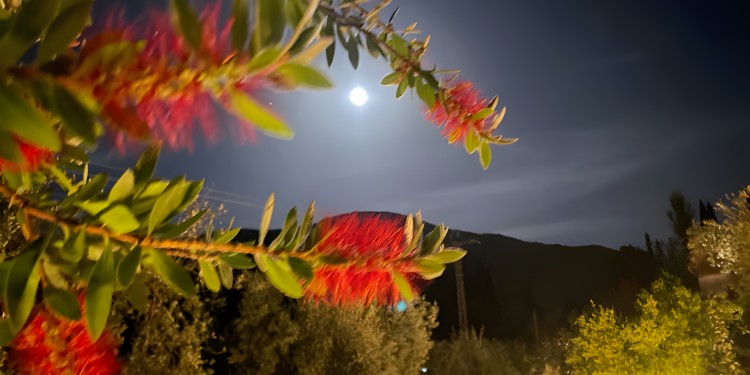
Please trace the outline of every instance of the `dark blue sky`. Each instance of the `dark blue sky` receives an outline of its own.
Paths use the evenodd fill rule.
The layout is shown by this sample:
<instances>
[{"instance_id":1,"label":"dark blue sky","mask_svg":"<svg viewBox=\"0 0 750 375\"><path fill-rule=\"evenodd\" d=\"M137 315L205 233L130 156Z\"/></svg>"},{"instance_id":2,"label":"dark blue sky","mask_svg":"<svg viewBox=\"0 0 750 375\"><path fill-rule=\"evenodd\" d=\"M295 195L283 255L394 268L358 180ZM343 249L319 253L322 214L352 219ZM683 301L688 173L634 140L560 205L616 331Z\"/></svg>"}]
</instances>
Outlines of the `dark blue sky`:
<instances>
[{"instance_id":1,"label":"dark blue sky","mask_svg":"<svg viewBox=\"0 0 750 375\"><path fill-rule=\"evenodd\" d=\"M461 78L471 80L490 97L497 94L508 111L498 133L521 140L512 146L494 146L492 166L484 172L475 155L467 155L462 147L449 146L433 125L421 118L419 100L395 99L395 87L379 87L378 82L390 69L385 61L362 56L359 70L353 70L344 54L338 54L330 73L338 88L326 92L260 93L297 133L291 142L261 136L257 145L234 146L231 140L192 152L165 153L156 172L167 178L186 172L189 179L206 179L206 187L213 187L212 197L222 199L240 226L257 228L262 204L271 192L276 192L277 213L271 225L279 226L290 206L305 207L315 199L318 217L358 210L408 213L422 210L425 220L472 232L500 233L525 240L572 245L599 244L616 248L630 243L642 245L644 231L663 239L670 235L666 212L670 192L679 187L697 208L698 199L715 202L750 182L750 3L743 1L577 1L529 0L495 1L394 0L388 8L402 7L394 22L398 28L418 21L418 29L432 35L426 61L438 64L438 69L462 69ZM359 85L367 90L371 100L361 108L348 102L348 92ZM122 166L132 161L107 156L103 164ZM326 67L323 58L316 65Z\"/></svg>"}]
</instances>

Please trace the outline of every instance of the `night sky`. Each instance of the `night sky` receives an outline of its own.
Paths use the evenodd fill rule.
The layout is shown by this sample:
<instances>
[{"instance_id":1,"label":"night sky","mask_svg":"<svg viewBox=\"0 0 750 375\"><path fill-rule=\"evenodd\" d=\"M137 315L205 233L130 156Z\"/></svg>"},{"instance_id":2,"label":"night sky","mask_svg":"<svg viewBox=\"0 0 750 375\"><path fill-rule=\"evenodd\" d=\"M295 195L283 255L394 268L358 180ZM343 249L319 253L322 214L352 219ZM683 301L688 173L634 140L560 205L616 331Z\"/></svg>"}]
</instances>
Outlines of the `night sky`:
<instances>
[{"instance_id":1,"label":"night sky","mask_svg":"<svg viewBox=\"0 0 750 375\"><path fill-rule=\"evenodd\" d=\"M459 79L472 80L489 98L497 94L508 112L496 133L521 139L511 146L494 146L491 168L483 171L476 154L467 155L463 147L448 145L436 127L422 118L423 103L406 95L397 101L394 87L379 87L379 80L390 71L385 59L373 60L365 51L355 72L339 44L330 75L337 87L327 92L257 93L281 114L297 134L290 142L260 136L256 144L237 145L227 137L221 144L197 147L193 152L164 152L156 174L169 178L185 172L188 179L205 179L204 197L225 205L240 227L257 228L266 197L275 191L277 209L271 227L280 227L287 210L295 205L302 211L315 199L317 218L353 211L388 211L406 214L421 210L426 221L476 233L497 233L529 241L575 245L598 244L614 248L629 244L644 246L643 232L664 240L671 234L666 213L670 192L681 189L697 210L698 200L714 202L750 183L750 4L746 1L580 1L528 0L496 1L394 0L387 9L401 8L394 21L398 29L418 21L417 29L432 35L424 66L438 63L438 69L462 69ZM122 159L102 146L98 152L100 163L121 168L133 163L132 158ZM354 107L347 98L350 91L360 85L371 97L363 107ZM324 55L315 62L327 70Z\"/></svg>"}]
</instances>

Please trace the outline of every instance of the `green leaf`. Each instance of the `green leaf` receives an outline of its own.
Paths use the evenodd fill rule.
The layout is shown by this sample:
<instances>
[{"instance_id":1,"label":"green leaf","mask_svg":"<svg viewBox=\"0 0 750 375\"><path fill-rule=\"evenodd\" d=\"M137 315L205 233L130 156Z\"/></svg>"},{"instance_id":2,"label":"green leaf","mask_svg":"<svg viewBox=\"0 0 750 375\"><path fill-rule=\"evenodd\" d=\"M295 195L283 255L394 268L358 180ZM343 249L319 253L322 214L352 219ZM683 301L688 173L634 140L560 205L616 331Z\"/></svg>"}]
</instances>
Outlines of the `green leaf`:
<instances>
[{"instance_id":1,"label":"green leaf","mask_svg":"<svg viewBox=\"0 0 750 375\"><path fill-rule=\"evenodd\" d=\"M69 44L75 40L81 33L87 24L93 3L93 1L88 1L76 3L58 15L49 27L45 37L40 44L37 59L37 64L42 64L53 58L53 56L65 50Z\"/></svg>"},{"instance_id":2,"label":"green leaf","mask_svg":"<svg viewBox=\"0 0 750 375\"><path fill-rule=\"evenodd\" d=\"M185 0L172 0L172 4L177 16L180 30L186 41L192 46L194 50L198 50L201 48L203 35L203 26L192 9Z\"/></svg>"},{"instance_id":3,"label":"green leaf","mask_svg":"<svg viewBox=\"0 0 750 375\"><path fill-rule=\"evenodd\" d=\"M234 252L230 252L228 253L222 253L219 257L220 261L226 262L230 267L237 269L253 269L256 265L250 258L243 254Z\"/></svg>"},{"instance_id":4,"label":"green leaf","mask_svg":"<svg viewBox=\"0 0 750 375\"><path fill-rule=\"evenodd\" d=\"M254 260L258 267L258 269L265 273L268 269L266 264L267 256L268 255L262 254L253 254Z\"/></svg>"},{"instance_id":5,"label":"green leaf","mask_svg":"<svg viewBox=\"0 0 750 375\"><path fill-rule=\"evenodd\" d=\"M422 76L416 80L416 87L418 95L423 102L427 105L430 110L434 107L436 101L436 97L435 93L431 87L427 85L422 82Z\"/></svg>"},{"instance_id":6,"label":"green leaf","mask_svg":"<svg viewBox=\"0 0 750 375\"><path fill-rule=\"evenodd\" d=\"M294 248L295 250L299 248L302 243L304 243L310 232L314 218L314 206L315 202L313 201L309 206L306 212L302 222L299 228L298 234L295 239Z\"/></svg>"},{"instance_id":7,"label":"green leaf","mask_svg":"<svg viewBox=\"0 0 750 375\"><path fill-rule=\"evenodd\" d=\"M20 11L16 16L9 34L6 34L0 42L0 50L4 52L0 54L0 65L8 65L15 64L30 47L38 40L44 36L47 30L57 16L60 9L61 0L33 0L35 1L25 2ZM6 111L0 111L5 115Z\"/></svg>"},{"instance_id":8,"label":"green leaf","mask_svg":"<svg viewBox=\"0 0 750 375\"><path fill-rule=\"evenodd\" d=\"M232 49L235 51L241 51L244 49L247 37L249 26L248 18L249 18L248 0L234 0L232 4L232 11L233 23L231 28L232 44Z\"/></svg>"},{"instance_id":9,"label":"green leaf","mask_svg":"<svg viewBox=\"0 0 750 375\"><path fill-rule=\"evenodd\" d=\"M127 206L123 204L115 204L99 216L99 220L109 229L118 234L123 234L131 232L138 229L140 227L140 223Z\"/></svg>"},{"instance_id":10,"label":"green leaf","mask_svg":"<svg viewBox=\"0 0 750 375\"><path fill-rule=\"evenodd\" d=\"M282 38L286 24L283 10L284 1L274 0L256 0L255 5L256 7L255 28L251 37L251 51L255 53L268 47L279 44Z\"/></svg>"},{"instance_id":11,"label":"green leaf","mask_svg":"<svg viewBox=\"0 0 750 375\"><path fill-rule=\"evenodd\" d=\"M148 300L149 290L147 286L140 280L136 280L131 283L131 285L124 291L129 300L132 306L137 310L144 314L148 312Z\"/></svg>"},{"instance_id":12,"label":"green leaf","mask_svg":"<svg viewBox=\"0 0 750 375\"><path fill-rule=\"evenodd\" d=\"M112 204L108 201L103 200L101 201L92 201L88 200L90 201L76 202L74 203L76 206L81 208L89 214L92 215L97 215L108 207Z\"/></svg>"},{"instance_id":13,"label":"green leaf","mask_svg":"<svg viewBox=\"0 0 750 375\"><path fill-rule=\"evenodd\" d=\"M403 299L407 301L410 301L414 299L414 295L411 286L405 277L395 269L392 272L393 279Z\"/></svg>"},{"instance_id":14,"label":"green leaf","mask_svg":"<svg viewBox=\"0 0 750 375\"><path fill-rule=\"evenodd\" d=\"M370 35L371 34L365 34L366 36L366 44L369 52L373 58L377 59L381 54L385 57L385 53L381 53L383 52L375 41Z\"/></svg>"},{"instance_id":15,"label":"green leaf","mask_svg":"<svg viewBox=\"0 0 750 375\"><path fill-rule=\"evenodd\" d=\"M239 233L240 229L241 228L234 228L236 229L229 230L218 238L213 241L216 244L225 244L229 242Z\"/></svg>"},{"instance_id":16,"label":"green leaf","mask_svg":"<svg viewBox=\"0 0 750 375\"><path fill-rule=\"evenodd\" d=\"M289 257L288 262L291 268L295 273L303 278L308 281L312 281L314 275L312 267L308 262L302 259L295 257Z\"/></svg>"},{"instance_id":17,"label":"green leaf","mask_svg":"<svg viewBox=\"0 0 750 375\"><path fill-rule=\"evenodd\" d=\"M284 10L287 22L292 28L296 28L296 27L302 19L306 10L304 5L302 5L299 1L293 0L287 0Z\"/></svg>"},{"instance_id":18,"label":"green leaf","mask_svg":"<svg viewBox=\"0 0 750 375\"><path fill-rule=\"evenodd\" d=\"M483 141L480 147L480 160L484 169L486 170L489 166L491 161L492 154L491 156L491 150L489 144Z\"/></svg>"},{"instance_id":19,"label":"green leaf","mask_svg":"<svg viewBox=\"0 0 750 375\"><path fill-rule=\"evenodd\" d=\"M16 256L9 274L5 292L5 299L6 305L14 331L20 330L24 325L31 311L34 304L38 285L40 280L40 264L39 260L42 253L42 249L39 245L43 240L37 240L36 242L23 251L20 255Z\"/></svg>"},{"instance_id":20,"label":"green leaf","mask_svg":"<svg viewBox=\"0 0 750 375\"><path fill-rule=\"evenodd\" d=\"M403 39L397 35L391 33L391 37L388 43L390 46L394 48L401 58L405 58L409 56L409 52L408 43Z\"/></svg>"},{"instance_id":21,"label":"green leaf","mask_svg":"<svg viewBox=\"0 0 750 375\"><path fill-rule=\"evenodd\" d=\"M81 319L81 312L77 297L75 294L65 290L53 288L50 284L43 291L43 296L44 300L54 311L70 320L77 321Z\"/></svg>"},{"instance_id":22,"label":"green leaf","mask_svg":"<svg viewBox=\"0 0 750 375\"><path fill-rule=\"evenodd\" d=\"M402 77L402 73L400 72L392 72L384 77L381 81L380 84L385 86L395 84Z\"/></svg>"},{"instance_id":23,"label":"green leaf","mask_svg":"<svg viewBox=\"0 0 750 375\"><path fill-rule=\"evenodd\" d=\"M231 289L233 285L233 277L232 268L228 265L224 263L218 263L218 274L222 285L227 289Z\"/></svg>"},{"instance_id":24,"label":"green leaf","mask_svg":"<svg viewBox=\"0 0 750 375\"><path fill-rule=\"evenodd\" d=\"M474 130L470 129L466 134L465 139L465 148L467 153L471 154L475 152L477 148L481 145L481 141L477 134Z\"/></svg>"},{"instance_id":25,"label":"green leaf","mask_svg":"<svg viewBox=\"0 0 750 375\"><path fill-rule=\"evenodd\" d=\"M3 170L5 171L2 171L2 176L7 180L8 184L14 191L20 188L23 184L22 177L20 173L13 173L7 170Z\"/></svg>"},{"instance_id":26,"label":"green leaf","mask_svg":"<svg viewBox=\"0 0 750 375\"><path fill-rule=\"evenodd\" d=\"M296 55L303 51L313 41L315 37L319 35L320 30L320 26L314 26L306 29L302 31L298 38L292 46L289 51L290 55Z\"/></svg>"},{"instance_id":27,"label":"green leaf","mask_svg":"<svg viewBox=\"0 0 750 375\"><path fill-rule=\"evenodd\" d=\"M6 259L2 262L0 262L0 296L5 297L8 280L11 270L14 264L15 259Z\"/></svg>"},{"instance_id":28,"label":"green leaf","mask_svg":"<svg viewBox=\"0 0 750 375\"><path fill-rule=\"evenodd\" d=\"M290 267L284 260L274 260L266 255L262 254L266 268L267 266L266 274L273 285L280 291L286 295L293 298L300 298L303 293L302 287L300 285Z\"/></svg>"},{"instance_id":29,"label":"green leaf","mask_svg":"<svg viewBox=\"0 0 750 375\"><path fill-rule=\"evenodd\" d=\"M126 256L122 259L117 267L117 272L118 280L122 286L127 288L132 282L135 276L141 261L142 249L140 246L136 246L130 250Z\"/></svg>"},{"instance_id":30,"label":"green leaf","mask_svg":"<svg viewBox=\"0 0 750 375\"><path fill-rule=\"evenodd\" d=\"M356 42L356 37L351 36L349 42L349 43L346 47L348 54L349 59L352 66L355 70L358 68L359 60L359 49Z\"/></svg>"},{"instance_id":31,"label":"green leaf","mask_svg":"<svg viewBox=\"0 0 750 375\"><path fill-rule=\"evenodd\" d=\"M106 173L102 173L95 176L89 181L80 189L76 195L76 199L79 201L86 201L90 199L102 191L102 190L106 185L108 180L108 176Z\"/></svg>"},{"instance_id":32,"label":"green leaf","mask_svg":"<svg viewBox=\"0 0 750 375\"><path fill-rule=\"evenodd\" d=\"M398 86L396 93L396 98L399 98L403 96L405 92L408 87L408 79L402 79Z\"/></svg>"},{"instance_id":33,"label":"green leaf","mask_svg":"<svg viewBox=\"0 0 750 375\"><path fill-rule=\"evenodd\" d=\"M156 227L164 223L181 204L185 195L185 181L178 181L166 190L157 200L150 214L148 228L148 234L150 235Z\"/></svg>"},{"instance_id":34,"label":"green leaf","mask_svg":"<svg viewBox=\"0 0 750 375\"><path fill-rule=\"evenodd\" d=\"M115 274L114 263L111 246L107 245L95 265L85 291L85 308L84 312L86 320L87 329L93 343L96 341L103 331L107 321L111 307L114 288L114 278Z\"/></svg>"},{"instance_id":35,"label":"green leaf","mask_svg":"<svg viewBox=\"0 0 750 375\"><path fill-rule=\"evenodd\" d=\"M298 216L296 206L294 206L289 212L286 218L285 217L284 225L282 230L284 233L282 246L294 245L293 241L297 231ZM292 250L292 247L289 247L288 250Z\"/></svg>"},{"instance_id":36,"label":"green leaf","mask_svg":"<svg viewBox=\"0 0 750 375\"><path fill-rule=\"evenodd\" d=\"M154 237L161 240L172 239L182 234L192 227L196 223L204 216L208 209L204 209L193 216L178 224L172 228L168 231L163 233L158 233L154 234Z\"/></svg>"},{"instance_id":37,"label":"green leaf","mask_svg":"<svg viewBox=\"0 0 750 375\"><path fill-rule=\"evenodd\" d=\"M53 151L60 151L62 146L58 134L33 106L19 97L13 90L6 86L4 82L0 82L0 113L2 113L0 120L0 130L4 130L11 133L20 138L26 143L36 146L47 148ZM38 0L40 3L44 0Z\"/></svg>"},{"instance_id":38,"label":"green leaf","mask_svg":"<svg viewBox=\"0 0 750 375\"><path fill-rule=\"evenodd\" d=\"M151 266L161 277L169 285L178 293L186 297L195 296L196 292L195 286L192 279L187 271L173 260L170 256L166 255L163 251L155 249L151 249L150 253L151 261Z\"/></svg>"},{"instance_id":39,"label":"green leaf","mask_svg":"<svg viewBox=\"0 0 750 375\"><path fill-rule=\"evenodd\" d=\"M135 180L134 174L129 168L120 178L115 184L111 190L107 199L111 202L118 201L126 198L132 194L134 188Z\"/></svg>"},{"instance_id":40,"label":"green leaf","mask_svg":"<svg viewBox=\"0 0 750 375\"><path fill-rule=\"evenodd\" d=\"M185 190L184 198L183 198L182 202L171 214L172 217L175 216L185 210L197 197L202 189L204 183L204 179L200 181L194 181L189 183Z\"/></svg>"},{"instance_id":41,"label":"green leaf","mask_svg":"<svg viewBox=\"0 0 750 375\"><path fill-rule=\"evenodd\" d=\"M427 259L442 263L452 263L457 261L464 257L467 252L463 250L456 248L449 248L432 255L426 257L423 259Z\"/></svg>"},{"instance_id":42,"label":"green leaf","mask_svg":"<svg viewBox=\"0 0 750 375\"><path fill-rule=\"evenodd\" d=\"M265 205L264 212L263 212L259 229L259 235L258 244L263 245L265 237L267 233L272 215L274 203L274 193L271 193Z\"/></svg>"},{"instance_id":43,"label":"green leaf","mask_svg":"<svg viewBox=\"0 0 750 375\"><path fill-rule=\"evenodd\" d=\"M267 135L283 139L292 139L295 133L276 117L269 113L270 110L262 106L254 101L243 92L236 91L232 94L231 105L232 111L239 116L243 117L254 125L262 132Z\"/></svg>"},{"instance_id":44,"label":"green leaf","mask_svg":"<svg viewBox=\"0 0 750 375\"><path fill-rule=\"evenodd\" d=\"M326 53L327 63L330 69L334 58L336 44L334 40L326 49ZM326 20L324 31L325 35L329 36L333 36L334 34L333 30L335 26L335 22L333 17L328 16Z\"/></svg>"},{"instance_id":45,"label":"green leaf","mask_svg":"<svg viewBox=\"0 0 750 375\"><path fill-rule=\"evenodd\" d=\"M214 266L204 261L199 261L200 268L202 277L206 286L210 290L217 293L220 289L221 285L218 275Z\"/></svg>"},{"instance_id":46,"label":"green leaf","mask_svg":"<svg viewBox=\"0 0 750 375\"><path fill-rule=\"evenodd\" d=\"M134 169L134 176L135 180L134 191L134 195L138 196L144 188L148 185L152 178L159 156L161 147L161 143L155 143L148 146L141 155Z\"/></svg>"},{"instance_id":47,"label":"green leaf","mask_svg":"<svg viewBox=\"0 0 750 375\"><path fill-rule=\"evenodd\" d=\"M249 72L259 71L267 67L275 62L280 58L281 54L281 50L275 47L271 47L261 51L253 56L248 64L247 68Z\"/></svg>"},{"instance_id":48,"label":"green leaf","mask_svg":"<svg viewBox=\"0 0 750 375\"><path fill-rule=\"evenodd\" d=\"M347 259L339 256L333 255L321 255L317 257L318 260L327 265L338 265L348 263Z\"/></svg>"},{"instance_id":49,"label":"green leaf","mask_svg":"<svg viewBox=\"0 0 750 375\"><path fill-rule=\"evenodd\" d=\"M471 120L474 121L480 120L486 118L492 114L493 113L493 109L489 108L485 108L481 110L472 115Z\"/></svg>"},{"instance_id":50,"label":"green leaf","mask_svg":"<svg viewBox=\"0 0 750 375\"><path fill-rule=\"evenodd\" d=\"M424 278L428 280L433 279L441 275L445 269L445 265L436 261L428 259L418 259L414 261L417 270Z\"/></svg>"},{"instance_id":51,"label":"green leaf","mask_svg":"<svg viewBox=\"0 0 750 375\"><path fill-rule=\"evenodd\" d=\"M0 321L0 347L4 347L10 344L15 337L14 330L12 327L12 324L9 318L2 318Z\"/></svg>"},{"instance_id":52,"label":"green leaf","mask_svg":"<svg viewBox=\"0 0 750 375\"><path fill-rule=\"evenodd\" d=\"M12 133L4 130L0 129L0 158L14 163L21 163L25 160L23 154L21 151L19 146L13 138Z\"/></svg>"},{"instance_id":53,"label":"green leaf","mask_svg":"<svg viewBox=\"0 0 750 375\"><path fill-rule=\"evenodd\" d=\"M78 233L76 237L71 236L62 247L60 254L63 259L67 261L76 263L81 260L83 254L86 247L86 239L85 226L78 231Z\"/></svg>"},{"instance_id":54,"label":"green leaf","mask_svg":"<svg viewBox=\"0 0 750 375\"><path fill-rule=\"evenodd\" d=\"M421 255L427 255L433 253L439 246L442 242L447 232L447 230L442 223L441 225L434 228L424 239L421 252Z\"/></svg>"},{"instance_id":55,"label":"green leaf","mask_svg":"<svg viewBox=\"0 0 750 375\"><path fill-rule=\"evenodd\" d=\"M439 83L430 72L423 71L419 71L420 76L422 76L430 87L435 91L436 91L440 90L440 86Z\"/></svg>"},{"instance_id":56,"label":"green leaf","mask_svg":"<svg viewBox=\"0 0 750 375\"><path fill-rule=\"evenodd\" d=\"M312 88L333 88L334 86L325 76L316 70L307 66L290 63L286 63L277 68L276 73L280 74L298 84Z\"/></svg>"}]
</instances>

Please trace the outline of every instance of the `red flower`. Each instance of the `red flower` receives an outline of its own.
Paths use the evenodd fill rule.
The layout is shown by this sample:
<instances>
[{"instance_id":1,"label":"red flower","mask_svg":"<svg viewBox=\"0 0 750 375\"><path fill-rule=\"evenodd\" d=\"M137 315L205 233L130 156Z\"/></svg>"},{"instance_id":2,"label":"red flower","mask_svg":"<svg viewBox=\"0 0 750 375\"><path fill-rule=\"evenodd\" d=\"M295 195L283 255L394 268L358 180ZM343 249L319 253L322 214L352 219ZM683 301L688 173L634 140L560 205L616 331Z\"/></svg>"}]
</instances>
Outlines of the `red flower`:
<instances>
[{"instance_id":1,"label":"red flower","mask_svg":"<svg viewBox=\"0 0 750 375\"><path fill-rule=\"evenodd\" d=\"M481 119L473 120L472 116L483 109L487 108L488 100L481 96L482 92L474 87L471 82L462 82L446 89L446 103L445 107L438 99L431 110L424 114L428 120L444 128L441 134L448 138L450 143L456 144L460 141L463 141L468 131L480 132L486 130L486 121L492 114ZM445 111L447 106L448 112Z\"/></svg>"},{"instance_id":2,"label":"red flower","mask_svg":"<svg viewBox=\"0 0 750 375\"><path fill-rule=\"evenodd\" d=\"M227 91L251 92L266 86L265 79L258 75L251 77L242 69L250 59L246 53L236 56L230 50L229 39L233 19L219 25L221 2L215 2L205 7L199 17L203 26L202 45L194 52L182 36L175 31L169 14L162 10L152 9L144 20L128 24L123 19L122 12L115 9L108 18L105 30L99 30L83 48L80 57L84 60L102 47L130 42L135 48L137 39L142 39L140 53L126 54L113 66L99 65L90 72L76 74L83 86L94 85L94 97L104 104L102 116L112 127L122 132L117 135L116 142L121 151L125 148L126 138L162 140L166 145L175 150L186 148L191 152L194 147L193 137L194 126L198 126L204 139L210 144L219 141L220 129L215 106L219 105L229 109L230 103ZM241 129L235 138L241 141L255 138L252 130ZM252 127L247 121L239 121L240 128ZM79 66L86 66L84 61ZM231 133L236 133L230 126Z\"/></svg>"},{"instance_id":3,"label":"red flower","mask_svg":"<svg viewBox=\"0 0 750 375\"><path fill-rule=\"evenodd\" d=\"M52 152L50 150L30 145L20 140L16 137L14 139L19 147L23 158L22 163L16 163L0 158L0 171L7 170L15 173L29 171L35 171L42 165L49 162L52 156Z\"/></svg>"},{"instance_id":4,"label":"red flower","mask_svg":"<svg viewBox=\"0 0 750 375\"><path fill-rule=\"evenodd\" d=\"M59 319L46 310L41 310L27 326L22 329L9 346L11 350L7 353L8 366L20 375L36 375L40 374L59 375L111 375L118 374L122 366L117 360L119 341L117 335L106 329L95 343L91 343L83 320L74 322Z\"/></svg>"},{"instance_id":5,"label":"red flower","mask_svg":"<svg viewBox=\"0 0 750 375\"><path fill-rule=\"evenodd\" d=\"M332 305L369 304L374 302L380 305L395 305L401 297L392 275L392 270L396 270L406 277L415 293L421 290L422 279L415 271L413 261L404 259L406 246L404 236L403 219L388 219L378 215L353 213L322 221L318 227L321 232L329 235L318 244L318 252L325 255L334 255L346 259L350 263L343 265L325 265L315 270L314 280L304 287L305 299L319 301Z\"/></svg>"}]
</instances>

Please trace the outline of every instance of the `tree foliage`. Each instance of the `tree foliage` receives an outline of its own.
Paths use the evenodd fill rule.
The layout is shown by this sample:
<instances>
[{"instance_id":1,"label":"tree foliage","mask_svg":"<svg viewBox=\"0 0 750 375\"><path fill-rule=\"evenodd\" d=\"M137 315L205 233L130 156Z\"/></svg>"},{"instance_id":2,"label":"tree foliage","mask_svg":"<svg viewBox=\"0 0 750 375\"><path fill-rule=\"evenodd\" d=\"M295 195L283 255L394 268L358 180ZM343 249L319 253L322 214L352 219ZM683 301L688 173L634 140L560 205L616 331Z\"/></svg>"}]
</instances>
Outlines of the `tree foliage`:
<instances>
[{"instance_id":1,"label":"tree foliage","mask_svg":"<svg viewBox=\"0 0 750 375\"><path fill-rule=\"evenodd\" d=\"M637 314L631 318L617 315L613 309L594 306L576 320L574 327L576 334L570 341L565 361L570 367L573 374L736 374L741 372L733 350L731 338L741 320L742 309L722 297L706 300L682 286L677 278L668 275L653 283L650 290L641 292L635 303Z\"/></svg>"},{"instance_id":2,"label":"tree foliage","mask_svg":"<svg viewBox=\"0 0 750 375\"><path fill-rule=\"evenodd\" d=\"M394 374L417 373L423 364L432 345L430 339L431 330L436 327L437 309L435 305L419 300L402 312L387 307L363 306L352 306L344 308L312 303L301 304L287 299L275 289L256 272L246 272L238 282L243 294L239 309L240 314L233 324L234 336L230 336L229 360L237 374L275 374L288 373L316 375L354 373L361 374Z\"/></svg>"},{"instance_id":3,"label":"tree foliage","mask_svg":"<svg viewBox=\"0 0 750 375\"><path fill-rule=\"evenodd\" d=\"M726 217L721 224L713 220L709 220L702 223L693 223L688 232L688 245L691 251L691 265L695 267L704 260L708 261L711 265L720 269L722 273L731 273L735 276L731 286L739 294L739 300L745 308L750 307L750 279L746 276L750 268L750 218L750 188L744 188L738 193L727 197L728 203L717 202L717 210Z\"/></svg>"}]
</instances>

